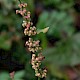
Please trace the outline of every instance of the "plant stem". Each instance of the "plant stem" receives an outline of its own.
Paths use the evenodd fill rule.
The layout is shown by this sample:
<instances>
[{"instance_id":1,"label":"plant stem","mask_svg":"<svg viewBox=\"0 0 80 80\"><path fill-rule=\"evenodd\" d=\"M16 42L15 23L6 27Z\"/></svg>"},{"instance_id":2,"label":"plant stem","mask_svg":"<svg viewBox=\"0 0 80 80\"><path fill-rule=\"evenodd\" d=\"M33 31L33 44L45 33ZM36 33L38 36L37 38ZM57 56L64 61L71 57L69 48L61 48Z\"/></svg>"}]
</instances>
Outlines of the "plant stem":
<instances>
[{"instance_id":1,"label":"plant stem","mask_svg":"<svg viewBox=\"0 0 80 80\"><path fill-rule=\"evenodd\" d=\"M38 79L39 80L40 80L39 76Z\"/></svg>"},{"instance_id":2,"label":"plant stem","mask_svg":"<svg viewBox=\"0 0 80 80\"><path fill-rule=\"evenodd\" d=\"M21 0L18 0L20 3L21 5Z\"/></svg>"}]
</instances>

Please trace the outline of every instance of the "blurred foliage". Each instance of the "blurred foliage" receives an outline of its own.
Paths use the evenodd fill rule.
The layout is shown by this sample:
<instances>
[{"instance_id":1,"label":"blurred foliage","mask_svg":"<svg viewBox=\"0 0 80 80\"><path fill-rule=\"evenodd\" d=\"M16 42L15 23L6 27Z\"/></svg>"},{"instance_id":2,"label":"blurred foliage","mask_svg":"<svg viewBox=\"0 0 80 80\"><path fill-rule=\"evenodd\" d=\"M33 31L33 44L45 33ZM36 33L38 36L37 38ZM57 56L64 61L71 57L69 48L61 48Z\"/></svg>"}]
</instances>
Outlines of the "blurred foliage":
<instances>
[{"instance_id":1,"label":"blurred foliage","mask_svg":"<svg viewBox=\"0 0 80 80\"><path fill-rule=\"evenodd\" d=\"M54 75L59 77L60 78L64 78L66 80L66 79L68 80L66 74L63 73L66 71L62 70L61 66L62 67L67 66L74 66L78 64L80 64L80 43L79 38L80 34L78 31L76 34L76 30L74 26L74 19L72 14L73 14L75 13L70 13L69 11L73 5L72 6L73 2L71 4L71 0L70 2L71 6L68 6L70 5L66 3L66 5L62 3L65 3L63 2L65 1L61 2L61 0L55 0L57 1L52 0L54 1L50 3L50 0L46 0L48 1L43 1L47 4L45 5L53 4L57 5L54 7L58 8L51 11L47 11L47 10L42 13L39 17L37 25L38 30L39 29L41 29L45 27L49 27L49 30L47 34L48 35L42 34L39 35L39 39L41 40L43 48L44 48L44 51L43 52L46 57L46 59L44 63L45 63L45 66L46 64L49 71L50 71L53 76L54 76ZM48 40L51 38L52 39L56 38L59 39L56 43L52 43L51 41L51 45L55 44L56 45L52 47L47 43L46 44L44 43L49 41ZM68 10L64 11L63 11L63 8ZM66 7L61 7L64 5ZM60 9L60 11L59 11L56 9ZM47 48L45 48L45 45L46 45ZM61 4L59 5L56 4ZM42 37L43 36L45 37Z\"/></svg>"},{"instance_id":2,"label":"blurred foliage","mask_svg":"<svg viewBox=\"0 0 80 80\"><path fill-rule=\"evenodd\" d=\"M63 69L65 65L66 66L73 66L80 63L80 32L76 32L75 26L74 23L74 16L71 14L75 14L71 11L74 11L73 7L74 3L75 5L74 0L45 0L41 1L45 7L47 6L52 8L51 9L50 11L43 8L43 12L41 14L38 19L38 22L35 24L38 30L42 29L46 27L49 27L49 31L45 34L41 33L37 35L38 39L42 40L41 41L41 46L44 48L43 53L46 58L44 62L43 63L48 69L48 74L46 80L60 80L64 79L65 80L69 80ZM19 2L15 0L0 0L0 49L5 51L7 56L9 51L10 52L12 56L12 59L19 62L20 63L25 65L25 67L24 71L19 71L15 73L14 80L37 80L36 76L35 78L34 75L34 71L31 67L30 62L31 55L27 53L29 53L25 48L24 44L26 39L25 38L23 34L23 28L21 27L22 19L20 15L16 15L15 12L15 10L19 7L17 6ZM27 2L29 6L26 8L31 11L32 15L32 17L34 17L36 6L35 8L34 0L23 0L23 2ZM2 72L4 73L0 73L0 80L10 79L9 74L9 73ZM59 39L54 42L52 42L48 41L51 39L53 41L55 40L53 39ZM51 7L52 6L54 7L54 9Z\"/></svg>"},{"instance_id":3,"label":"blurred foliage","mask_svg":"<svg viewBox=\"0 0 80 80\"><path fill-rule=\"evenodd\" d=\"M24 80L22 79L24 75L24 71L19 71L17 72L16 72L14 76L14 80ZM5 72L2 72L0 75L0 79L3 80L7 79L5 80L11 80L10 77L9 73Z\"/></svg>"},{"instance_id":4,"label":"blurred foliage","mask_svg":"<svg viewBox=\"0 0 80 80\"><path fill-rule=\"evenodd\" d=\"M0 73L0 79L2 80L6 80L4 79L10 80L9 73L5 72L1 72L3 73Z\"/></svg>"},{"instance_id":5,"label":"blurred foliage","mask_svg":"<svg viewBox=\"0 0 80 80\"><path fill-rule=\"evenodd\" d=\"M74 32L74 28L72 27L73 25L73 19L71 15L66 13L67 12L61 11L63 12L53 11L52 12L48 13L50 12L45 12L41 14L39 20L37 24L37 28L42 28L48 26L49 28L48 35L53 36L57 38L57 37L61 37L62 35L63 34L64 34L65 32L66 36L70 37L73 33ZM64 19L65 19L65 20L64 21ZM64 26L65 26L65 27L64 28Z\"/></svg>"},{"instance_id":6,"label":"blurred foliage","mask_svg":"<svg viewBox=\"0 0 80 80\"><path fill-rule=\"evenodd\" d=\"M60 74L60 71L57 69L60 69L61 65L62 67L65 66L74 66L80 63L80 43L79 39L80 33L76 33L76 34L69 38L68 38L65 40L58 41L55 46L56 47L50 48L48 48L43 51L45 52L43 52L46 57L45 63L46 63L48 68L49 68L53 75L56 74L54 75L58 76L62 77L64 75L60 75L63 73L62 70Z\"/></svg>"},{"instance_id":7,"label":"blurred foliage","mask_svg":"<svg viewBox=\"0 0 80 80\"><path fill-rule=\"evenodd\" d=\"M51 5L52 5L57 8L61 10L62 10L70 9L74 4L74 0L43 0L43 2L46 6Z\"/></svg>"},{"instance_id":8,"label":"blurred foliage","mask_svg":"<svg viewBox=\"0 0 80 80\"><path fill-rule=\"evenodd\" d=\"M11 47L11 41L9 35L5 34L7 35L2 35L4 34L0 35L0 48L5 50L9 50Z\"/></svg>"},{"instance_id":9,"label":"blurred foliage","mask_svg":"<svg viewBox=\"0 0 80 80\"><path fill-rule=\"evenodd\" d=\"M24 76L24 71L19 71L17 72L16 72L14 76L14 80L22 80L24 79L20 79Z\"/></svg>"}]
</instances>

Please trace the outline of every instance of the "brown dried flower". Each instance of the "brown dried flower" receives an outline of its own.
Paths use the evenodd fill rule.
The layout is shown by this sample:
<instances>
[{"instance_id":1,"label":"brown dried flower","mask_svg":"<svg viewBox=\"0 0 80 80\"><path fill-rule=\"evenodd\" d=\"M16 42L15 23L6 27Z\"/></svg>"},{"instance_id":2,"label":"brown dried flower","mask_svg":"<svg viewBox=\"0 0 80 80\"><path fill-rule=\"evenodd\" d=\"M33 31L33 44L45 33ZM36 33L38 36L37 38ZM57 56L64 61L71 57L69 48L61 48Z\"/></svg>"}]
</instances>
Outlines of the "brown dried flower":
<instances>
[{"instance_id":1,"label":"brown dried flower","mask_svg":"<svg viewBox=\"0 0 80 80\"><path fill-rule=\"evenodd\" d=\"M18 14L18 13L22 15L23 19L24 19L22 25L24 28L24 34L28 36L29 36L29 40L25 42L27 43L24 45L27 45L29 51L33 53L40 52L40 53L36 55L37 54L32 54L32 58L31 61L32 67L35 71L35 76L40 77L41 78L46 77L47 70L45 69L41 69L40 67L41 63L44 58L44 57L41 52L42 49L39 44L41 42L38 40L34 40L30 37L40 33L41 32L45 32L49 29L47 28L42 30L38 32L37 31L35 25L34 27L32 21L31 23L31 19L30 16L31 18L30 12L26 10L27 4L26 3L22 3L18 5L20 9L21 10L16 10L16 14Z\"/></svg>"}]
</instances>

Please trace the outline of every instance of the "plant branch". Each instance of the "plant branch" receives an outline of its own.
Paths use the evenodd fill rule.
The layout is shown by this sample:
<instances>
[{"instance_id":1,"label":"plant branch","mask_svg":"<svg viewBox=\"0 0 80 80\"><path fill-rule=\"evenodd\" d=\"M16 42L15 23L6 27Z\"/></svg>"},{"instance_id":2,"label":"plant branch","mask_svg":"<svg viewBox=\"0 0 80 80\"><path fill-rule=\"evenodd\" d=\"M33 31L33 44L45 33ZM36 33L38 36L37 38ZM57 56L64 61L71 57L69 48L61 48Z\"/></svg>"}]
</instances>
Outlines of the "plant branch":
<instances>
[{"instance_id":1,"label":"plant branch","mask_svg":"<svg viewBox=\"0 0 80 80\"><path fill-rule=\"evenodd\" d=\"M21 0L18 0L20 4L21 4Z\"/></svg>"},{"instance_id":2,"label":"plant branch","mask_svg":"<svg viewBox=\"0 0 80 80\"><path fill-rule=\"evenodd\" d=\"M40 80L39 76L38 79L39 80Z\"/></svg>"}]
</instances>

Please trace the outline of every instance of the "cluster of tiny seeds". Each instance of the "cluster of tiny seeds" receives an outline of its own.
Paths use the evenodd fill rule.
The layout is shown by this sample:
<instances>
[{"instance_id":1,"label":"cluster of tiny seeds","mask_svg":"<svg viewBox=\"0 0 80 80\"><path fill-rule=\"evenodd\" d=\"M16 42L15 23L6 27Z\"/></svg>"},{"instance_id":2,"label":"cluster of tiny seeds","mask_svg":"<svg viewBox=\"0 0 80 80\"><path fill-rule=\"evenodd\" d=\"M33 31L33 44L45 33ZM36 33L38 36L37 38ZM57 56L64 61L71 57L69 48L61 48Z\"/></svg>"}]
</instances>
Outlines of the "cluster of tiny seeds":
<instances>
[{"instance_id":1,"label":"cluster of tiny seeds","mask_svg":"<svg viewBox=\"0 0 80 80\"><path fill-rule=\"evenodd\" d=\"M30 12L28 11L26 15L23 17L29 20L30 18Z\"/></svg>"},{"instance_id":2,"label":"cluster of tiny seeds","mask_svg":"<svg viewBox=\"0 0 80 80\"><path fill-rule=\"evenodd\" d=\"M24 20L22 24L22 25L24 28L24 34L30 37L29 38L28 42L27 40L25 45L29 46L28 47L28 50L33 53L37 52L41 52L41 48L39 44L40 41L39 40L35 41L29 36L31 36L38 34L36 30L36 27L32 25L34 24L31 22L30 13L30 12L26 10L27 4L26 3L22 3L18 5L20 9L21 10L16 10L16 14L19 14L17 13L21 14ZM41 55L43 54L39 53L37 57L35 54L32 54L32 60L31 61L32 67L35 71L35 76L40 77L41 78L46 77L47 70L45 69L40 69L41 62L44 58L45 57Z\"/></svg>"},{"instance_id":3,"label":"cluster of tiny seeds","mask_svg":"<svg viewBox=\"0 0 80 80\"><path fill-rule=\"evenodd\" d=\"M21 10L16 10L16 14L18 14L18 13L22 15L23 17L24 18L29 20L30 18L30 12L26 10L27 4L26 3L22 3L18 5L20 9Z\"/></svg>"},{"instance_id":4,"label":"cluster of tiny seeds","mask_svg":"<svg viewBox=\"0 0 80 80\"><path fill-rule=\"evenodd\" d=\"M37 33L36 31L36 27L34 25L33 27L27 28L24 29L24 34L29 36L34 35L38 34ZM27 27L28 27L28 26L27 25Z\"/></svg>"},{"instance_id":5,"label":"cluster of tiny seeds","mask_svg":"<svg viewBox=\"0 0 80 80\"><path fill-rule=\"evenodd\" d=\"M42 53L39 53L37 57L36 56L35 54L32 54L32 62L31 60L32 67L35 71L35 76L42 77L40 78L46 77L47 70L45 69L43 69L43 70L39 68L41 64L41 62L44 58L44 56L42 56Z\"/></svg>"},{"instance_id":6,"label":"cluster of tiny seeds","mask_svg":"<svg viewBox=\"0 0 80 80\"><path fill-rule=\"evenodd\" d=\"M25 7L27 7L27 3L22 3L18 5L20 8Z\"/></svg>"},{"instance_id":7,"label":"cluster of tiny seeds","mask_svg":"<svg viewBox=\"0 0 80 80\"><path fill-rule=\"evenodd\" d=\"M26 9L23 10L16 10L16 14L18 14L18 13L22 15L23 17L26 11Z\"/></svg>"},{"instance_id":8,"label":"cluster of tiny seeds","mask_svg":"<svg viewBox=\"0 0 80 80\"><path fill-rule=\"evenodd\" d=\"M16 10L16 14L18 14L18 13L22 15L23 17L27 11L26 10L27 4L26 3L22 3L18 5L20 9L21 10Z\"/></svg>"},{"instance_id":9,"label":"cluster of tiny seeds","mask_svg":"<svg viewBox=\"0 0 80 80\"><path fill-rule=\"evenodd\" d=\"M28 39L30 40L26 41L26 46L27 44L28 48L29 51L34 53L40 50L41 50L41 48L39 44L40 41L39 40L35 41L34 42L32 38L30 38Z\"/></svg>"}]
</instances>

